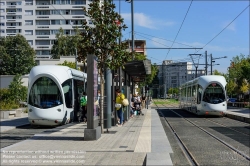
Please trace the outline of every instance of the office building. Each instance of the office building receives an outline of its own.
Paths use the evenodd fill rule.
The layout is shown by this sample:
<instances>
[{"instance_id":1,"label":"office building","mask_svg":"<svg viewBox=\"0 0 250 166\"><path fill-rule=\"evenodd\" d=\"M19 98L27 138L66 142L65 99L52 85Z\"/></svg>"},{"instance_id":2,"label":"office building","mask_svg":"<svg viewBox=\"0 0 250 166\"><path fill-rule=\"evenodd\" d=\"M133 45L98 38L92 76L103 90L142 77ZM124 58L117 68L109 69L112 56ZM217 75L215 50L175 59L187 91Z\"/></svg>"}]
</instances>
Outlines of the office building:
<instances>
[{"instance_id":1,"label":"office building","mask_svg":"<svg viewBox=\"0 0 250 166\"><path fill-rule=\"evenodd\" d=\"M192 66L194 65L190 62L175 62L172 60L164 60L162 64L162 65L159 66L159 70L158 77L160 81L160 83L159 88L162 93L161 94L165 99L166 95L166 94L170 88L179 88L181 84L182 84L195 78L196 74L196 70L193 70ZM201 69L197 70L197 77L204 75L205 75L205 70L199 70Z\"/></svg>"}]
</instances>

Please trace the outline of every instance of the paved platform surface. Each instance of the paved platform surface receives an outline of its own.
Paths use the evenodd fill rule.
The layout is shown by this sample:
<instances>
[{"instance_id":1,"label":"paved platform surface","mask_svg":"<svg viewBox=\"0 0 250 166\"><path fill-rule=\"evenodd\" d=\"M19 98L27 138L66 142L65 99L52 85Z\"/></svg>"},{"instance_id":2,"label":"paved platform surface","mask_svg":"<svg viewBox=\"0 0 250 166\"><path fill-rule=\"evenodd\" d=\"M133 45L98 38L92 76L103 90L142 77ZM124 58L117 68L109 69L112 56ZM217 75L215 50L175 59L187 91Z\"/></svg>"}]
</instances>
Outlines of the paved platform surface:
<instances>
[{"instance_id":1,"label":"paved platform surface","mask_svg":"<svg viewBox=\"0 0 250 166\"><path fill-rule=\"evenodd\" d=\"M172 149L161 123L158 113L155 109L150 108L155 106L152 103L149 109L143 109L145 116L136 116L132 118L121 127L113 127L109 129L109 133L102 134L101 138L95 141L84 141L84 130L87 126L82 123L72 123L48 130L42 133L36 135L29 139L1 149L1 165L173 165L170 156ZM15 127L28 124L27 114L22 117L7 119L1 119L1 132L15 128ZM234 107L228 109L227 114L233 116L249 119L249 109L236 108Z\"/></svg>"},{"instance_id":2,"label":"paved platform surface","mask_svg":"<svg viewBox=\"0 0 250 166\"><path fill-rule=\"evenodd\" d=\"M72 123L48 130L45 132L36 135L29 139L1 149L1 165L173 165L169 153L173 153L171 146L161 124L159 116L155 109L144 110L144 116L136 116L128 121L121 127L113 127L109 129L109 133L104 133L97 141L84 141L84 130L87 126L82 123Z\"/></svg>"},{"instance_id":3,"label":"paved platform surface","mask_svg":"<svg viewBox=\"0 0 250 166\"><path fill-rule=\"evenodd\" d=\"M28 117L28 113L23 113L21 117L12 117L8 119L0 119L0 133L3 132L13 129L14 129L19 126L27 125L29 124Z\"/></svg>"}]
</instances>

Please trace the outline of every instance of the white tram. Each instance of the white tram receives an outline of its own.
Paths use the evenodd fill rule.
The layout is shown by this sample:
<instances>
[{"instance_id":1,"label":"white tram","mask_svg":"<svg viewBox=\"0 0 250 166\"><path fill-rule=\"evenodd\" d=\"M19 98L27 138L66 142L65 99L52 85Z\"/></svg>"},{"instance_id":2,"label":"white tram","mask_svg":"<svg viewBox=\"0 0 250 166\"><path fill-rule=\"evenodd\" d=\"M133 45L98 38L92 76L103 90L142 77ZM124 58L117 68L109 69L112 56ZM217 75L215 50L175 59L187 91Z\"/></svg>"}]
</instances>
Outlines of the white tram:
<instances>
[{"instance_id":1,"label":"white tram","mask_svg":"<svg viewBox=\"0 0 250 166\"><path fill-rule=\"evenodd\" d=\"M209 75L205 76L201 76L193 80L187 82L180 86L180 95L179 99L180 103L180 108L184 109L190 112L194 113L198 115L211 115L222 116L223 114L227 109L226 90L226 86L227 82L223 76L215 75Z\"/></svg>"},{"instance_id":2,"label":"white tram","mask_svg":"<svg viewBox=\"0 0 250 166\"><path fill-rule=\"evenodd\" d=\"M72 121L76 118L76 114L79 108L79 98L82 93L86 88L87 80L87 74L82 72L65 66L53 65L43 65L41 66L37 66L32 68L29 75L28 96L28 116L29 122L33 125L45 125L52 126L65 124Z\"/></svg>"}]
</instances>

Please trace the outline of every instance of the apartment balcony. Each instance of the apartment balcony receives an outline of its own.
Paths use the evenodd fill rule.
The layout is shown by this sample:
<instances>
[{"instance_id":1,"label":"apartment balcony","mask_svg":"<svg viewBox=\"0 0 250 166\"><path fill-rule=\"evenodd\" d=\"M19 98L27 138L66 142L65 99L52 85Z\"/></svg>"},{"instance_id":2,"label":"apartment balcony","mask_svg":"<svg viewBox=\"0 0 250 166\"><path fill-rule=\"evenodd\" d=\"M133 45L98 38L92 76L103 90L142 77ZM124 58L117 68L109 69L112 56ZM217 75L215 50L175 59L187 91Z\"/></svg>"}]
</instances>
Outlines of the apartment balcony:
<instances>
[{"instance_id":1,"label":"apartment balcony","mask_svg":"<svg viewBox=\"0 0 250 166\"><path fill-rule=\"evenodd\" d=\"M18 13L15 11L6 11L6 14L15 15Z\"/></svg>"},{"instance_id":2,"label":"apartment balcony","mask_svg":"<svg viewBox=\"0 0 250 166\"><path fill-rule=\"evenodd\" d=\"M37 16L37 19L46 19L51 18L47 15L48 16L44 15L39 15L41 16Z\"/></svg>"},{"instance_id":3,"label":"apartment balcony","mask_svg":"<svg viewBox=\"0 0 250 166\"><path fill-rule=\"evenodd\" d=\"M50 27L51 26L43 25L37 25L36 28L39 29L49 29Z\"/></svg>"},{"instance_id":4,"label":"apartment balcony","mask_svg":"<svg viewBox=\"0 0 250 166\"><path fill-rule=\"evenodd\" d=\"M50 2L36 2L37 7L39 5L45 6L43 5L49 5L47 6L51 5Z\"/></svg>"},{"instance_id":5,"label":"apartment balcony","mask_svg":"<svg viewBox=\"0 0 250 166\"><path fill-rule=\"evenodd\" d=\"M51 46L49 45L39 45L34 47L36 48L34 49L43 49L50 50L51 48Z\"/></svg>"},{"instance_id":6,"label":"apartment balcony","mask_svg":"<svg viewBox=\"0 0 250 166\"><path fill-rule=\"evenodd\" d=\"M47 6L37 6L38 9L49 9L51 7Z\"/></svg>"},{"instance_id":7,"label":"apartment balcony","mask_svg":"<svg viewBox=\"0 0 250 166\"><path fill-rule=\"evenodd\" d=\"M16 8L16 5L8 5L6 8L8 9L9 8Z\"/></svg>"},{"instance_id":8,"label":"apartment balcony","mask_svg":"<svg viewBox=\"0 0 250 166\"><path fill-rule=\"evenodd\" d=\"M34 5L33 4L33 2L25 2L25 5L30 6Z\"/></svg>"},{"instance_id":9,"label":"apartment balcony","mask_svg":"<svg viewBox=\"0 0 250 166\"><path fill-rule=\"evenodd\" d=\"M36 39L43 40L43 39L46 40L50 39L50 36L49 35L45 36L47 35L36 35Z\"/></svg>"}]
</instances>

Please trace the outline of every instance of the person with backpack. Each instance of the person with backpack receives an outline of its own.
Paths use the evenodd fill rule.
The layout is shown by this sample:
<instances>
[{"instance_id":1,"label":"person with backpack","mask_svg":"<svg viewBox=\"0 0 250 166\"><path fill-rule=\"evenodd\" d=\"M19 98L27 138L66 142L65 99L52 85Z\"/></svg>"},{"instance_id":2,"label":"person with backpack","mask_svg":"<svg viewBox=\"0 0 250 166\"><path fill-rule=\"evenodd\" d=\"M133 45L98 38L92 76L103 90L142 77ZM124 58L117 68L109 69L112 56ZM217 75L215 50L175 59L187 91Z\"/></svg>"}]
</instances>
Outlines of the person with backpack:
<instances>
[{"instance_id":1,"label":"person with backpack","mask_svg":"<svg viewBox=\"0 0 250 166\"><path fill-rule=\"evenodd\" d=\"M86 123L87 121L87 115L86 117L87 113L87 97L86 92L83 92L83 96L81 97L80 102L82 110L83 118L83 122Z\"/></svg>"}]
</instances>

